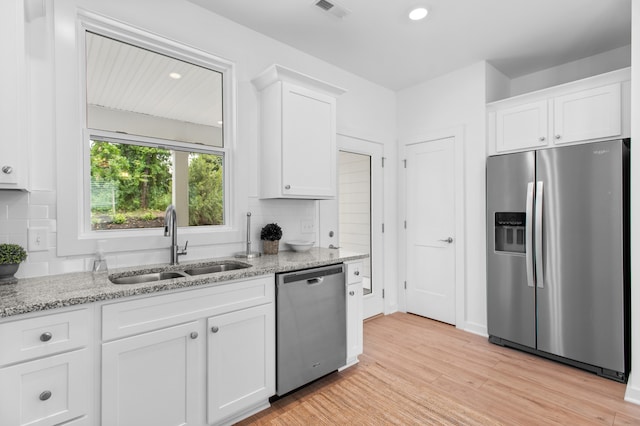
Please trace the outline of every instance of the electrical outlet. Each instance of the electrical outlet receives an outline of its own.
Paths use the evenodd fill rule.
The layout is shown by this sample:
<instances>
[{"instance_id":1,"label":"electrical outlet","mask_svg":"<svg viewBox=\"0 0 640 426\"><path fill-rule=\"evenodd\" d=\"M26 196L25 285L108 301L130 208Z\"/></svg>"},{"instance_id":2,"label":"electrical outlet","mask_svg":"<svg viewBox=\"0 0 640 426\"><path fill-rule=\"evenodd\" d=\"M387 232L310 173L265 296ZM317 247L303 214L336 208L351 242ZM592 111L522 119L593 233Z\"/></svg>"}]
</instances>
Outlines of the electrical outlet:
<instances>
[{"instance_id":1,"label":"electrical outlet","mask_svg":"<svg viewBox=\"0 0 640 426\"><path fill-rule=\"evenodd\" d=\"M32 252L39 251L46 251L48 248L48 229L45 227L33 227L28 229L28 251Z\"/></svg>"},{"instance_id":2,"label":"electrical outlet","mask_svg":"<svg viewBox=\"0 0 640 426\"><path fill-rule=\"evenodd\" d=\"M313 220L309 219L305 219L301 220L301 233L314 233L315 231L315 225Z\"/></svg>"}]
</instances>

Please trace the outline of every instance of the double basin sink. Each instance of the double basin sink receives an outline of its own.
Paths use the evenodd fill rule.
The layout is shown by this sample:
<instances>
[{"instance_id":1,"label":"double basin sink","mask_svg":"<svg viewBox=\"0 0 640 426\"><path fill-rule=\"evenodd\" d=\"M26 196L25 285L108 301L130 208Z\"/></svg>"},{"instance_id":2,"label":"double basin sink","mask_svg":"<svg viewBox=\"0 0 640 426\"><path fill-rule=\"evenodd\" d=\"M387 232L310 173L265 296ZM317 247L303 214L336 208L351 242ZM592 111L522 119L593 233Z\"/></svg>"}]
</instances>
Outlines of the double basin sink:
<instances>
[{"instance_id":1,"label":"double basin sink","mask_svg":"<svg viewBox=\"0 0 640 426\"><path fill-rule=\"evenodd\" d=\"M146 283L171 279L188 277L227 271L249 268L251 265L246 263L234 261L222 261L198 266L187 266L183 269L146 273L136 273L124 275L117 274L108 277L113 284L135 284Z\"/></svg>"}]
</instances>

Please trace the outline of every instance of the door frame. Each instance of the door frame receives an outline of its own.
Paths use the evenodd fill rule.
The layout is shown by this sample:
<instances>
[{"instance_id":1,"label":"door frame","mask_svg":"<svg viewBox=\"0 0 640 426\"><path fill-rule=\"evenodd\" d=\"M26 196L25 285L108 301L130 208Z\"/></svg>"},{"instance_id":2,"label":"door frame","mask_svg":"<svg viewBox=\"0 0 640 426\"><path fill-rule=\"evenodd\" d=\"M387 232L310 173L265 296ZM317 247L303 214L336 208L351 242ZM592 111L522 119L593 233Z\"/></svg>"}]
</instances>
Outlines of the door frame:
<instances>
[{"instance_id":1,"label":"door frame","mask_svg":"<svg viewBox=\"0 0 640 426\"><path fill-rule=\"evenodd\" d=\"M407 291L403 286L407 279L407 257L406 248L407 240L404 221L407 216L407 191L406 170L404 166L406 155L407 146L438 141L442 139L453 138L454 148L454 187L455 233L455 324L456 328L466 329L466 260L465 256L466 248L464 194L464 127L460 126L431 131L427 133L401 140L399 145L400 163L399 168L404 171L404 175L399 178L400 187L399 196L399 220L398 229L401 230L399 237L399 256L398 263L400 267L399 274L400 293L399 298L399 309L403 312L407 311L406 295Z\"/></svg>"},{"instance_id":2,"label":"door frame","mask_svg":"<svg viewBox=\"0 0 640 426\"><path fill-rule=\"evenodd\" d=\"M336 152L342 151L369 156L371 160L371 188L378 186L380 191L371 193L371 228L370 232L371 244L371 259L379 259L375 262L371 262L371 275L376 277L376 282L371 284L374 292L363 297L363 319L379 314L388 314L387 304L382 296L382 292L385 288L384 236L382 232L382 226L384 222L385 188L385 171L382 165L385 145L382 143L345 133L337 133ZM322 217L331 208L335 208L335 212L338 213L337 198L335 198L335 206L329 206L330 202L323 200L318 204L318 217ZM325 236L326 232L320 229L320 246L324 247L331 243L338 244L336 238L329 238ZM380 298L379 302L381 306L380 312L372 313L374 307L366 307L373 304L366 302L374 297ZM375 176L374 167L376 167L375 162L380 166L379 176ZM340 236L339 223L334 223L333 227L338 230L336 236ZM335 221L340 222L336 216ZM377 287L378 292L374 291Z\"/></svg>"}]
</instances>

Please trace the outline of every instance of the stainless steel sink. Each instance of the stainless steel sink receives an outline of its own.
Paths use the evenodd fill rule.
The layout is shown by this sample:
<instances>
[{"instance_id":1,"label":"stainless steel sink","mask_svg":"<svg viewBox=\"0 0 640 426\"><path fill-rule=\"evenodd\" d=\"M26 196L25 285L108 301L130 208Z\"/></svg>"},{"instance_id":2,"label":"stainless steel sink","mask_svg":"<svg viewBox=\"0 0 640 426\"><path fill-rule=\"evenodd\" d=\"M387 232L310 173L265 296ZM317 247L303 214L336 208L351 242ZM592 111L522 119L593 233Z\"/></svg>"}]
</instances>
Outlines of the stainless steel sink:
<instances>
[{"instance_id":1,"label":"stainless steel sink","mask_svg":"<svg viewBox=\"0 0 640 426\"><path fill-rule=\"evenodd\" d=\"M179 278L227 271L247 268L252 265L235 261L224 261L199 266L185 267L187 269L172 271L167 271L152 273L137 274L122 276L109 277L110 281L115 284L135 284L146 283L170 279Z\"/></svg>"},{"instance_id":2,"label":"stainless steel sink","mask_svg":"<svg viewBox=\"0 0 640 426\"><path fill-rule=\"evenodd\" d=\"M186 269L185 268L184 272L189 275L199 275L227 271L240 269L244 269L250 267L251 265L245 263L239 262L223 262L217 264L202 266Z\"/></svg>"},{"instance_id":3,"label":"stainless steel sink","mask_svg":"<svg viewBox=\"0 0 640 426\"><path fill-rule=\"evenodd\" d=\"M109 278L112 283L117 284L134 284L145 283L164 280L169 279L185 277L187 276L185 274L177 271L167 271L165 272L151 273L127 276L113 277Z\"/></svg>"}]
</instances>

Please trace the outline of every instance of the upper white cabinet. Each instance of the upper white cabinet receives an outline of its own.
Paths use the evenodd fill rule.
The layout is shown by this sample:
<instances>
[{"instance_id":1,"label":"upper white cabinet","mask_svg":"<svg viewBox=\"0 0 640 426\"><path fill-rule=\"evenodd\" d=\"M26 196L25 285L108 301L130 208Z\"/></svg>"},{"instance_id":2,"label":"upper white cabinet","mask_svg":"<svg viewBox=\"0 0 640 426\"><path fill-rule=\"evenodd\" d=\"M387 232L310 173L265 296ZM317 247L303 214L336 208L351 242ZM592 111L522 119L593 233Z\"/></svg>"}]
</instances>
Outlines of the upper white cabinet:
<instances>
[{"instance_id":1,"label":"upper white cabinet","mask_svg":"<svg viewBox=\"0 0 640 426\"><path fill-rule=\"evenodd\" d=\"M22 1L12 0L0 1L0 47L3 57L3 63L0 69L0 126L3 140L0 144L0 189L17 189L26 190L28 185L26 131L26 98L25 83L26 75L24 25L24 6Z\"/></svg>"},{"instance_id":2,"label":"upper white cabinet","mask_svg":"<svg viewBox=\"0 0 640 426\"><path fill-rule=\"evenodd\" d=\"M620 136L622 132L621 97L621 83L615 83L610 85L577 92L553 98L554 111L553 139L556 144L568 143L577 141Z\"/></svg>"},{"instance_id":3,"label":"upper white cabinet","mask_svg":"<svg viewBox=\"0 0 640 426\"><path fill-rule=\"evenodd\" d=\"M251 81L260 92L260 198L270 198L332 199L336 194L336 97L346 91L340 88L278 65L273 65Z\"/></svg>"},{"instance_id":4,"label":"upper white cabinet","mask_svg":"<svg viewBox=\"0 0 640 426\"><path fill-rule=\"evenodd\" d=\"M630 137L630 73L628 68L531 93L492 103L487 105L488 151L490 155L505 152L511 152L622 137Z\"/></svg>"},{"instance_id":5,"label":"upper white cabinet","mask_svg":"<svg viewBox=\"0 0 640 426\"><path fill-rule=\"evenodd\" d=\"M548 121L548 115L547 100L539 101L502 109L498 109L495 113L496 127L496 150L500 152L521 149L542 147L547 145Z\"/></svg>"}]
</instances>

